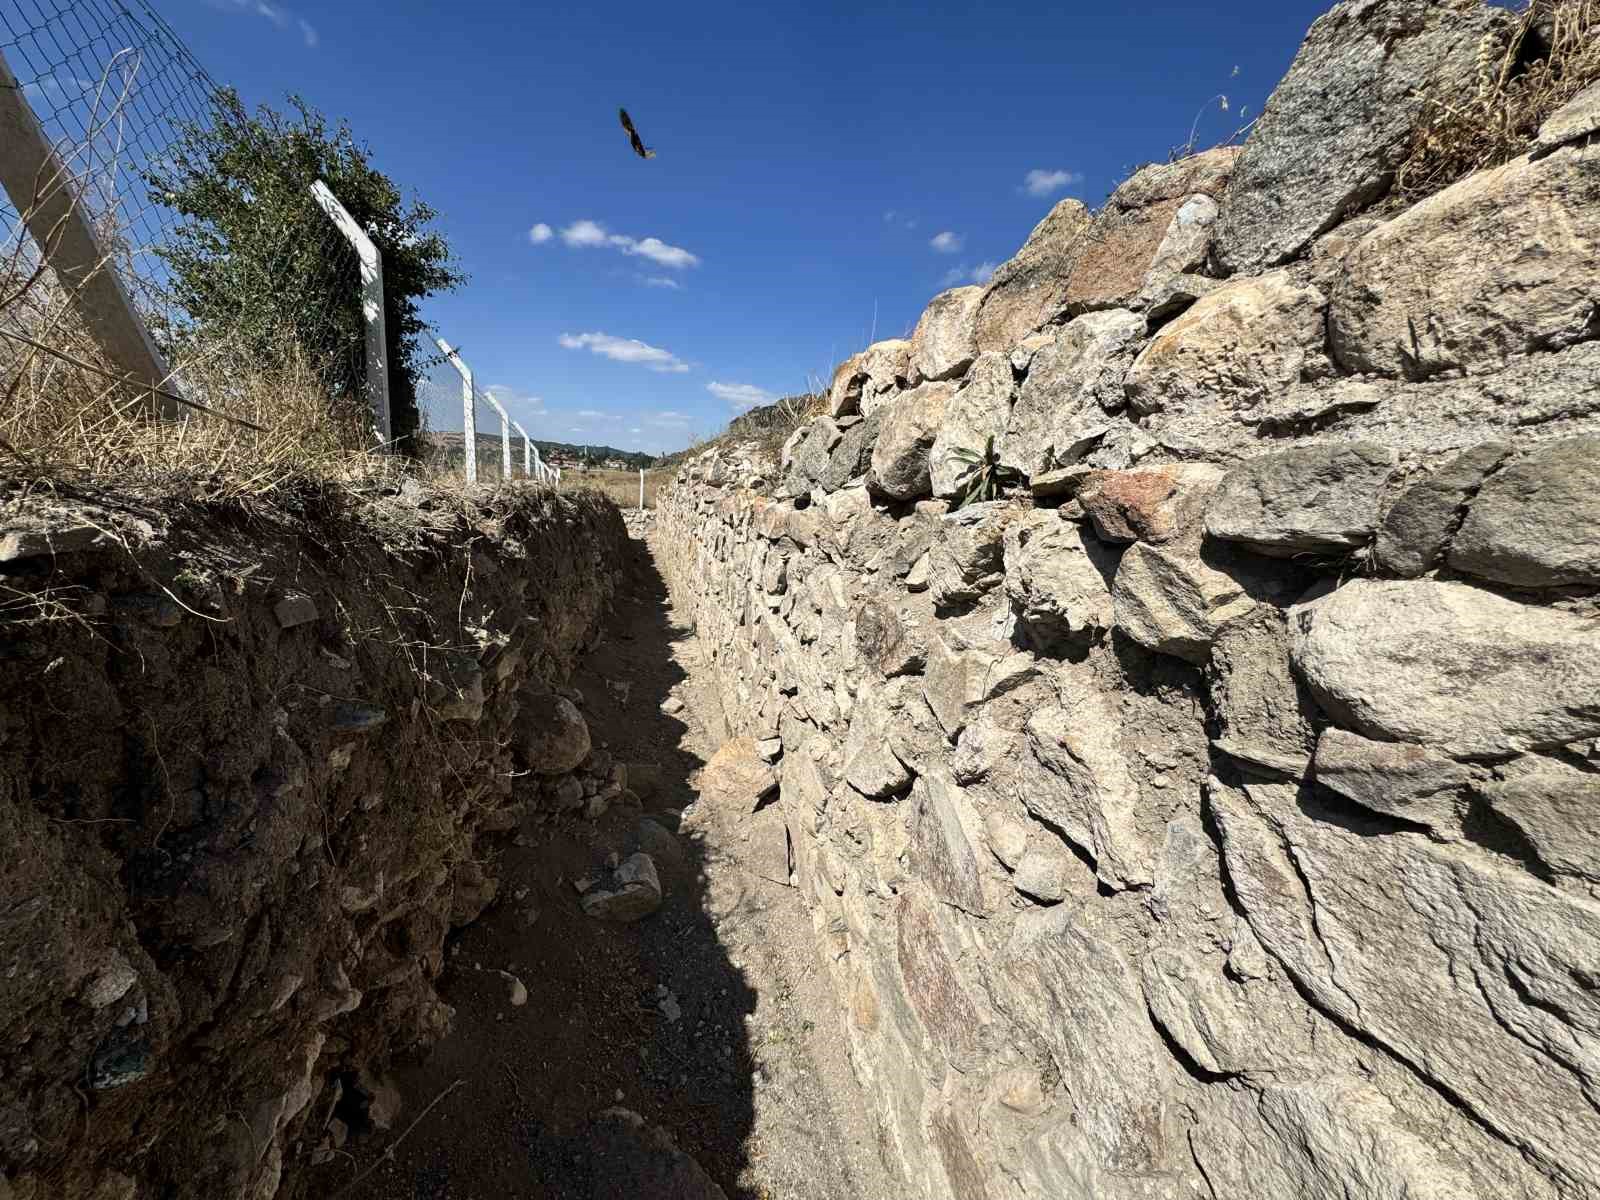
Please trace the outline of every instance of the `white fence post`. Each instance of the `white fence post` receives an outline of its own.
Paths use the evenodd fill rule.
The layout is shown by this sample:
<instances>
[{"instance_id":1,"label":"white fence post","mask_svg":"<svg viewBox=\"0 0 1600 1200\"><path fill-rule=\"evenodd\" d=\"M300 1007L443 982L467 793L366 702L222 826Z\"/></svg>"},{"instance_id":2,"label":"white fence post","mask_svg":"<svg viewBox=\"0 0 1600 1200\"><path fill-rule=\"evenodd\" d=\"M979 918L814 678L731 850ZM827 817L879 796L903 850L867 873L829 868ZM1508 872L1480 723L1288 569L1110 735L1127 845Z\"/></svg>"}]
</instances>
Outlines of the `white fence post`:
<instances>
[{"instance_id":1,"label":"white fence post","mask_svg":"<svg viewBox=\"0 0 1600 1200\"><path fill-rule=\"evenodd\" d=\"M533 473L532 468L532 451L531 442L524 428L517 422L513 421L512 425L521 436L524 444L524 452L523 456L525 477L531 477Z\"/></svg>"},{"instance_id":2,"label":"white fence post","mask_svg":"<svg viewBox=\"0 0 1600 1200\"><path fill-rule=\"evenodd\" d=\"M502 480L508 480L512 478L511 448L509 414L489 393L485 392L483 398L495 411L500 419L502 451Z\"/></svg>"},{"instance_id":3,"label":"white fence post","mask_svg":"<svg viewBox=\"0 0 1600 1200\"><path fill-rule=\"evenodd\" d=\"M463 433L465 457L465 470L467 481L474 484L477 480L477 452L476 439L475 396L472 373L467 365L442 337L435 337L436 342L441 351L457 370L462 379L463 413Z\"/></svg>"},{"instance_id":4,"label":"white fence post","mask_svg":"<svg viewBox=\"0 0 1600 1200\"><path fill-rule=\"evenodd\" d=\"M318 179L310 186L311 194L325 213L356 250L360 264L366 357L365 387L380 440L387 447L393 440L388 379L387 347L382 258L377 247L322 180Z\"/></svg>"},{"instance_id":5,"label":"white fence post","mask_svg":"<svg viewBox=\"0 0 1600 1200\"><path fill-rule=\"evenodd\" d=\"M639 472L639 502L638 506L641 513L644 509L645 491L645 471L641 468Z\"/></svg>"},{"instance_id":6,"label":"white fence post","mask_svg":"<svg viewBox=\"0 0 1600 1200\"><path fill-rule=\"evenodd\" d=\"M111 255L99 245L92 218L75 194L72 179L46 137L13 74L0 53L0 182L69 298L73 308L107 360L129 376L135 387L173 389L166 360L150 337L113 266ZM153 411L164 417L177 417L177 404L152 392L148 396Z\"/></svg>"}]
</instances>

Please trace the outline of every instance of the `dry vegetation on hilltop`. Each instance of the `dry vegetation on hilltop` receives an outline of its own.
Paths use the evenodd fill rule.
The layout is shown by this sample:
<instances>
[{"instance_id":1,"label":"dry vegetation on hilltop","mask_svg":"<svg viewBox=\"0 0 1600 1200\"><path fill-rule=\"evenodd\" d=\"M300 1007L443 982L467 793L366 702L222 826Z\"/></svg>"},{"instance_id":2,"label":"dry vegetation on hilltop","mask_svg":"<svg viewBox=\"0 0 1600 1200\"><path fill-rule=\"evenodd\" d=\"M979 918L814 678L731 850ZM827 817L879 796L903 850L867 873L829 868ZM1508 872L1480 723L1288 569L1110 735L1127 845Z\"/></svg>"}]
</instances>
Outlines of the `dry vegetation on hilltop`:
<instances>
[{"instance_id":1,"label":"dry vegetation on hilltop","mask_svg":"<svg viewBox=\"0 0 1600 1200\"><path fill-rule=\"evenodd\" d=\"M1545 119L1600 77L1600 0L1534 0L1508 26L1485 38L1479 48L1477 91L1464 98L1454 92L1427 96L1430 119L1418 132L1396 176L1395 204L1409 204L1439 191L1473 171L1500 165L1525 152Z\"/></svg>"}]
</instances>

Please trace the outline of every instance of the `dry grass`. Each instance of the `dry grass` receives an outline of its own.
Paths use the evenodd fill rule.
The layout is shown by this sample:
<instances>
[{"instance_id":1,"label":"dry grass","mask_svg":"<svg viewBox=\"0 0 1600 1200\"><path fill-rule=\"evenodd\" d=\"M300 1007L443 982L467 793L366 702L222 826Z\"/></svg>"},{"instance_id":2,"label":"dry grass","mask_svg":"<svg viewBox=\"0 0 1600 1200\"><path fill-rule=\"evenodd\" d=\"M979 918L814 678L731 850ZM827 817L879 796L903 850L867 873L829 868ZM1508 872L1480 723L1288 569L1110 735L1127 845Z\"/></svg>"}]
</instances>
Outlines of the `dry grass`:
<instances>
[{"instance_id":1,"label":"dry grass","mask_svg":"<svg viewBox=\"0 0 1600 1200\"><path fill-rule=\"evenodd\" d=\"M397 470L393 458L376 452L361 402L330 399L317 364L286 336L265 356L224 340L188 347L174 368L182 395L205 404L218 416L186 410L184 419L162 421L153 416L146 396L116 381L116 373L79 324L66 294L49 272L36 272L19 254L0 275L0 328L25 335L58 354L0 338L0 465L10 472L38 479L72 477L126 481L141 477L189 477L212 499L265 493L288 481L352 482ZM261 427L252 429L221 414Z\"/></svg>"},{"instance_id":2,"label":"dry grass","mask_svg":"<svg viewBox=\"0 0 1600 1200\"><path fill-rule=\"evenodd\" d=\"M603 494L624 509L638 508L639 500L639 475L637 471L623 471L596 469L580 470L570 468L564 471L558 489L564 492L591 490ZM671 482L676 472L663 468L654 468L645 471L645 508L655 508L657 492Z\"/></svg>"},{"instance_id":3,"label":"dry grass","mask_svg":"<svg viewBox=\"0 0 1600 1200\"><path fill-rule=\"evenodd\" d=\"M1533 3L1498 33L1486 36L1479 49L1477 89L1471 96L1444 91L1426 96L1428 116L1398 171L1393 196L1395 204L1409 204L1437 192L1474 171L1499 165L1524 153L1544 120L1600 76L1600 0L1555 0L1551 3Z\"/></svg>"}]
</instances>

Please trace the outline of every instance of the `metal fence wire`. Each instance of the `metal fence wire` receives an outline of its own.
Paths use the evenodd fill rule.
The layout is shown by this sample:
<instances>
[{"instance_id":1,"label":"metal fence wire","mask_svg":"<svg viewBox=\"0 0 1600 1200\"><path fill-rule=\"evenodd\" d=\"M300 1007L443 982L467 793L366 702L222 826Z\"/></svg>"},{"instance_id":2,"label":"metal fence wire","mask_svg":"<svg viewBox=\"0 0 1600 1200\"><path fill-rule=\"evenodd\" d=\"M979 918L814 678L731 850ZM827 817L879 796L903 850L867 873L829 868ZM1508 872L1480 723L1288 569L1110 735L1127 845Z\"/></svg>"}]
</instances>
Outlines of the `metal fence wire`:
<instances>
[{"instance_id":1,"label":"metal fence wire","mask_svg":"<svg viewBox=\"0 0 1600 1200\"><path fill-rule=\"evenodd\" d=\"M0 83L18 87L52 148L60 173L93 224L103 267L114 271L161 352L179 368L197 338L267 355L289 338L313 358L335 397L359 392L365 369L364 333L359 304L360 264L355 250L316 207L305 178L274 155L254 156L248 182L221 172L204 186L233 190L237 204L224 205L227 221L184 210L182 196L213 163L205 151L232 139L247 154L252 131L234 96L220 89L162 18L142 0L0 0ZM37 283L0 314L0 320L49 344L64 307L57 301L69 286L40 265L39 228L30 229L28 204L0 195L0 300L10 297L5 281L35 278ZM201 273L181 269L198 254L210 267ZM59 184L38 179L36 196Z\"/></svg>"}]
</instances>

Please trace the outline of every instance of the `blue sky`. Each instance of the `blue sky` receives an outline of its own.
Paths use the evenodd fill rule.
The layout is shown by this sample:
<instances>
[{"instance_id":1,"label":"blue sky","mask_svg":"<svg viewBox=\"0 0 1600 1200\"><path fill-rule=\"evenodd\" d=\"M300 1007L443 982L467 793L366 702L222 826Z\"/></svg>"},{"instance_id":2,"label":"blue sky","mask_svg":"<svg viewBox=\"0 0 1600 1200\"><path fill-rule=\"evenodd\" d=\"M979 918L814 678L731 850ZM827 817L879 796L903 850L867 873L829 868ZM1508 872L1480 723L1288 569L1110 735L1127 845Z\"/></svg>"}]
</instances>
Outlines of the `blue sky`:
<instances>
[{"instance_id":1,"label":"blue sky","mask_svg":"<svg viewBox=\"0 0 1600 1200\"><path fill-rule=\"evenodd\" d=\"M1255 113L1288 64L1323 0L1256 0L1230 12L1165 0L1133 7L1092 4L814 5L612 3L532 6L471 0L449 5L352 0L295 7L262 0L154 0L213 75L256 103L297 91L331 117L346 117L388 174L432 203L471 280L461 292L431 301L426 313L535 436L663 451L718 430L744 405L800 390L870 338L907 333L931 295L1003 262L1056 200L1072 195L1095 207L1131 169L1186 141L1199 113L1198 145L1215 144ZM616 118L625 105L657 159L636 159ZM443 413L435 425L459 428L459 414Z\"/></svg>"}]
</instances>

